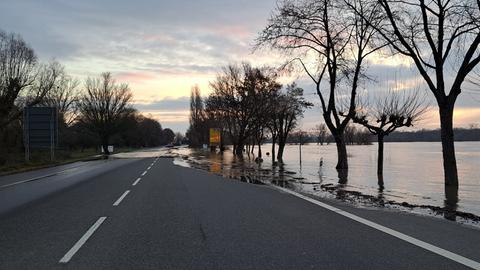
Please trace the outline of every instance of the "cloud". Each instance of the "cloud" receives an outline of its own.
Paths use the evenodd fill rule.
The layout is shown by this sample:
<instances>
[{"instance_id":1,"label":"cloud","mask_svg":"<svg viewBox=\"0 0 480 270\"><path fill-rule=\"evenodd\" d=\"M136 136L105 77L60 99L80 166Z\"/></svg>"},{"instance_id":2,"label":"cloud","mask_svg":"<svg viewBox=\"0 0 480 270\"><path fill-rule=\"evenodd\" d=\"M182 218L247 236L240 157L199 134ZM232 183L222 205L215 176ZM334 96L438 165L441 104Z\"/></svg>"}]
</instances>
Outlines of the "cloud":
<instances>
[{"instance_id":1,"label":"cloud","mask_svg":"<svg viewBox=\"0 0 480 270\"><path fill-rule=\"evenodd\" d=\"M286 56L266 51L251 52L251 46L256 35L266 24L277 0L241 0L235 1L213 0L178 0L174 1L144 0L133 1L121 0L84 0L80 1L60 0L2 0L0 12L0 24L5 31L20 33L35 50L42 60L56 59L65 65L68 72L80 79L107 71L113 72L118 82L128 82L135 96L135 107L142 112L153 114L163 123L168 123L185 131L188 121L189 92L192 85L199 84L204 95L209 93L209 82L222 67L230 63L248 61L256 65L267 64L277 66L286 60ZM372 80L362 82L359 87L373 96L383 93L394 85L400 85L402 89L419 87L427 89L412 63L404 58L376 56L368 61L368 75ZM304 89L308 99L316 104L314 108L307 111L302 124L307 128L321 121L318 97L314 95L315 89L311 81L302 73L283 79L281 83L288 83L295 78ZM475 120L469 115L477 116L478 111L466 109L478 109L480 96L473 89L460 94L456 107L461 113L455 123L459 125ZM428 92L429 102L435 105L432 94ZM425 125L436 125L436 117Z\"/></svg>"},{"instance_id":2,"label":"cloud","mask_svg":"<svg viewBox=\"0 0 480 270\"><path fill-rule=\"evenodd\" d=\"M185 132L188 127L189 115L189 97L184 96L184 97L175 98L169 97L160 100L150 101L148 99L142 100L135 100L134 107L139 110L143 114L152 117L160 122L164 128L167 127L173 128L176 131L180 131Z\"/></svg>"},{"instance_id":3,"label":"cloud","mask_svg":"<svg viewBox=\"0 0 480 270\"><path fill-rule=\"evenodd\" d=\"M143 114L152 116L153 117L163 124L166 123L187 123L189 118L189 111L180 111L182 110L176 111L168 111L154 110L150 111L146 110L148 111L143 111Z\"/></svg>"},{"instance_id":4,"label":"cloud","mask_svg":"<svg viewBox=\"0 0 480 270\"><path fill-rule=\"evenodd\" d=\"M185 97L173 98L169 97L159 100L152 101L146 100L135 100L134 107L141 111L156 111L162 110L171 111L173 110L184 111L189 108L189 97L183 96Z\"/></svg>"}]
</instances>

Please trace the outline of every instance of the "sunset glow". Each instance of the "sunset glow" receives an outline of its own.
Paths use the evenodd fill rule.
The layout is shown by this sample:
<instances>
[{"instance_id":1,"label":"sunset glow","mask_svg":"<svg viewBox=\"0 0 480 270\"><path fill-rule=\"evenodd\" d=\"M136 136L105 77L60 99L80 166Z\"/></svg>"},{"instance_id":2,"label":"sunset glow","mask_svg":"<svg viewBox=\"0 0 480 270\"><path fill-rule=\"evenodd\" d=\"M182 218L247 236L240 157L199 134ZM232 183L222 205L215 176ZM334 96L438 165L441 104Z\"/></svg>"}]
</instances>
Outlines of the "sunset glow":
<instances>
[{"instance_id":1,"label":"sunset glow","mask_svg":"<svg viewBox=\"0 0 480 270\"><path fill-rule=\"evenodd\" d=\"M188 125L188 99L191 87L197 84L205 97L210 91L209 84L224 65L246 61L256 65L278 66L288 59L278 54L262 51L252 52L252 46L257 33L261 30L275 5L276 0L260 1L227 2L211 0L193 4L191 11L184 10L182 5L171 2L138 4L133 12L129 3L118 4L112 11L108 4L91 1L44 3L29 1L12 1L0 10L0 20L3 30L20 33L31 44L42 60L56 59L66 66L68 72L82 81L89 76L95 76L102 72L109 71L115 75L117 81L129 83L134 95L135 105L150 105L148 110L141 106L136 106L142 113L154 115L162 124L184 132ZM376 82L367 84L369 91L384 91L388 89L406 90L422 88L422 80L413 70L411 61L398 55L391 57L378 53L369 58L369 74ZM458 127L480 122L479 102L462 93L457 104L455 123ZM308 99L318 104L312 83L302 74L280 79L283 84L296 79L309 95ZM317 108L305 112L304 128L309 129L322 120ZM35 21L26 19L21 21L11 19L24 15L18 13L21 9L24 14L35 12ZM426 127L438 127L438 117L431 117L422 124ZM178 13L188 18L188 22L179 19Z\"/></svg>"}]
</instances>

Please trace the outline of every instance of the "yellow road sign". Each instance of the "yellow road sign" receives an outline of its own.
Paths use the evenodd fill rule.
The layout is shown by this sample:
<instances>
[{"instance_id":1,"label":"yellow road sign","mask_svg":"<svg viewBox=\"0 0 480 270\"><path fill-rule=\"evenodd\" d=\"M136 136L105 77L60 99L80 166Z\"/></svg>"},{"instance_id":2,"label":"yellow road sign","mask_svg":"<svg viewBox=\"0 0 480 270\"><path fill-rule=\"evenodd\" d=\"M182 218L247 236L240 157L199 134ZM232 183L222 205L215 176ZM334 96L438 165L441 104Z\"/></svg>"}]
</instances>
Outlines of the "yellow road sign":
<instances>
[{"instance_id":1,"label":"yellow road sign","mask_svg":"<svg viewBox=\"0 0 480 270\"><path fill-rule=\"evenodd\" d=\"M220 145L221 141L221 130L218 128L210 128L210 146L216 146Z\"/></svg>"}]
</instances>

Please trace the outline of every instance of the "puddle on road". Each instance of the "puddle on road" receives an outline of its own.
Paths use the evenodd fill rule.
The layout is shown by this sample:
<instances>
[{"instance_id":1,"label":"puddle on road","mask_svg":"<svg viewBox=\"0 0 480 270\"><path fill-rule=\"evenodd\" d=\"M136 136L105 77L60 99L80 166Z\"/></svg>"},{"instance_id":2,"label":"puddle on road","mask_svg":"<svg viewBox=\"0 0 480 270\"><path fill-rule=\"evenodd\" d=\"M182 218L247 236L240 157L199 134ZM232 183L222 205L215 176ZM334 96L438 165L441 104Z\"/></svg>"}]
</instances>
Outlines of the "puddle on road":
<instances>
[{"instance_id":1,"label":"puddle on road","mask_svg":"<svg viewBox=\"0 0 480 270\"><path fill-rule=\"evenodd\" d=\"M133 158L157 158L155 157L169 158L178 157L178 155L173 152L176 148L171 148L162 147L158 148L151 148L143 150L113 154L109 157L114 158L124 159Z\"/></svg>"}]
</instances>

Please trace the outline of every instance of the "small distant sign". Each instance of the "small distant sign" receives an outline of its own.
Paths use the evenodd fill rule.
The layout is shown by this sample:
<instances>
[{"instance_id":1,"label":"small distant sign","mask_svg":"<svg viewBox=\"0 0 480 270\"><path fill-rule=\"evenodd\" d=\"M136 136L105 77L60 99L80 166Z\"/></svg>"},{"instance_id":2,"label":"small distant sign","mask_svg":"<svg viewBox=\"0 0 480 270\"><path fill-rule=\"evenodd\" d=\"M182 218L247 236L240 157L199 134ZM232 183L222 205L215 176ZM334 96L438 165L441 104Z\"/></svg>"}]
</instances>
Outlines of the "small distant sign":
<instances>
[{"instance_id":1,"label":"small distant sign","mask_svg":"<svg viewBox=\"0 0 480 270\"><path fill-rule=\"evenodd\" d=\"M107 148L109 152L109 153L113 153L114 151L114 146L112 145L108 145ZM104 150L102 145L101 149L101 153L104 153Z\"/></svg>"},{"instance_id":2,"label":"small distant sign","mask_svg":"<svg viewBox=\"0 0 480 270\"><path fill-rule=\"evenodd\" d=\"M210 128L210 138L209 143L210 141L210 146L219 146L221 143L221 130L218 128Z\"/></svg>"}]
</instances>

